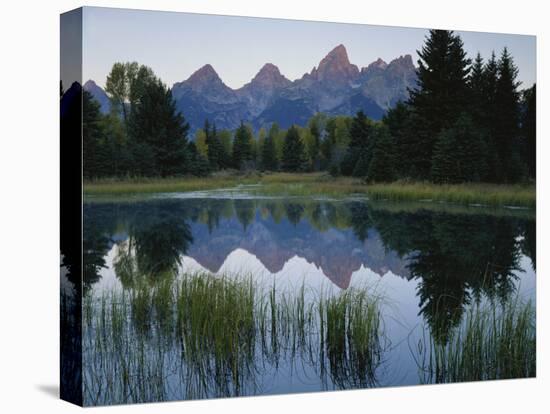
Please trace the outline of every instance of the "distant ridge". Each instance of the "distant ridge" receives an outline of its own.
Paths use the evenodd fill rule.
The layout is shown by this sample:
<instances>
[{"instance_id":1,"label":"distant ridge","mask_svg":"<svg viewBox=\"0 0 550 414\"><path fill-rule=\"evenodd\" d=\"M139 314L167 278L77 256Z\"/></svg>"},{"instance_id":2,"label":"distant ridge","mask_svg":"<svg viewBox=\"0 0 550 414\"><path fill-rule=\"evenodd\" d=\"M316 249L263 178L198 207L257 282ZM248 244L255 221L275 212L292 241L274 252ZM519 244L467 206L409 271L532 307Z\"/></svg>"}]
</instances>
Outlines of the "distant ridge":
<instances>
[{"instance_id":1,"label":"distant ridge","mask_svg":"<svg viewBox=\"0 0 550 414\"><path fill-rule=\"evenodd\" d=\"M293 124L304 126L308 119L318 111L333 115L352 115L362 109L370 118L380 119L384 113L398 102L408 99L408 89L416 87L416 72L411 55L400 56L388 63L379 58L366 67L360 68L350 62L345 45L339 44L332 50L308 73L293 81L286 78L275 64L269 63L264 64L250 82L237 89L233 89L226 85L211 65L207 64L198 69L186 80L175 83L171 88L177 107L184 115L191 127L191 133L203 126L205 119L216 123L217 127L234 129L243 121L251 123L255 128L266 127L275 122L285 129ZM84 86L100 103L102 112L109 112L109 101L103 90L90 79Z\"/></svg>"}]
</instances>

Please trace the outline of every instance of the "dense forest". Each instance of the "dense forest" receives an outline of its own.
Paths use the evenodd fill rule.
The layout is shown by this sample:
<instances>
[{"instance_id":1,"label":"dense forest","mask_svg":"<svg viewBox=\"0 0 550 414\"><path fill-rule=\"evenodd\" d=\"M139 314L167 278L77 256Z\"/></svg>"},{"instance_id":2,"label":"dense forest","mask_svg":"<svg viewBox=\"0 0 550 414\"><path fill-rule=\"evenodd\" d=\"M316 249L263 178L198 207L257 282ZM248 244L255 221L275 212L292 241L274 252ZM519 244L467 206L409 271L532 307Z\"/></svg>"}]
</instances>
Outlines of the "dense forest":
<instances>
[{"instance_id":1,"label":"dense forest","mask_svg":"<svg viewBox=\"0 0 550 414\"><path fill-rule=\"evenodd\" d=\"M418 86L411 90L408 101L399 103L379 121L370 120L360 111L354 116L328 116L319 112L311 118L305 127L293 126L284 131L275 123L255 131L250 125L243 123L234 131L217 129L215 124L206 120L203 128L198 130L192 140L184 115L177 111L170 89L148 67L135 63L115 63L106 81L105 89L111 101L111 113L101 115L99 104L89 92L83 91L83 159L85 180L109 177L162 177L190 175L204 176L223 169L300 172L327 171L332 175L354 176L372 182L387 182L400 179L427 180L439 183L484 182L507 183L534 180L536 172L536 85L521 91L517 80L518 70L506 47L498 57L494 53L485 60L478 54L473 61L467 57L461 38L452 31L431 30L418 54Z\"/></svg>"}]
</instances>

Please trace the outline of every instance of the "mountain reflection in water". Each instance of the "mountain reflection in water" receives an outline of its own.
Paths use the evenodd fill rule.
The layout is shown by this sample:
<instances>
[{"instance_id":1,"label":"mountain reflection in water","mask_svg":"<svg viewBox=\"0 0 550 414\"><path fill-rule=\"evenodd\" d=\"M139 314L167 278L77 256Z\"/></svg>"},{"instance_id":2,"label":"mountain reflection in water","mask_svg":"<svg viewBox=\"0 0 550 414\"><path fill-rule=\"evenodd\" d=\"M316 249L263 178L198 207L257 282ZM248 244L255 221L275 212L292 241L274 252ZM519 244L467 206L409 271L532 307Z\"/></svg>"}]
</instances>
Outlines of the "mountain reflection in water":
<instances>
[{"instance_id":1,"label":"mountain reflection in water","mask_svg":"<svg viewBox=\"0 0 550 414\"><path fill-rule=\"evenodd\" d=\"M411 333L419 325L427 326L435 344L446 344L471 305L484 301L503 303L516 294L535 300L535 220L530 213L466 209L452 212L371 204L361 201L332 201L260 199L172 199L168 198L136 202L87 202L84 207L84 267L83 290L85 296L100 296L106 292L137 289L136 275L145 275L151 288L162 285L168 275L203 272L224 275L249 276L266 288L275 285L297 292L302 285L314 291L346 291L352 287L375 286L376 291L385 297L381 312L388 341L391 345L383 359L393 362L376 373L378 385L419 384L418 368L410 353L410 343L421 339L420 332ZM271 380L271 393L326 389L315 382L298 385L280 372ZM67 277L77 288L78 280L71 280L70 272ZM185 398L177 393L172 398Z\"/></svg>"}]
</instances>

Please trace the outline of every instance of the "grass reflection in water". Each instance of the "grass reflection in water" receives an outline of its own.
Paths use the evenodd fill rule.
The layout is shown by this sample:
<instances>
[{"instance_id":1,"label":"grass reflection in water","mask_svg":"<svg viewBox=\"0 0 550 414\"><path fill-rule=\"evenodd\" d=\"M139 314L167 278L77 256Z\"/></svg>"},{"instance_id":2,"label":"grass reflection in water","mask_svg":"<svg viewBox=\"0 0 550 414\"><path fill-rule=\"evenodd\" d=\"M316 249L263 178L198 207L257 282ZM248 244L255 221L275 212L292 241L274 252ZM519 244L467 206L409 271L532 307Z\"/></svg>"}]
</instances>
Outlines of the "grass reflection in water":
<instances>
[{"instance_id":1,"label":"grass reflection in water","mask_svg":"<svg viewBox=\"0 0 550 414\"><path fill-rule=\"evenodd\" d=\"M379 306L380 299L366 289L351 288L336 294L312 293L303 286L296 291L278 290L276 286L266 289L253 282L252 278L233 278L208 274L182 274L175 281L167 277L152 285L144 281L137 283L130 289L112 291L99 297L91 295L84 300L85 330L84 352L86 384L85 401L95 404L135 402L184 398L188 399L256 394L262 391L262 380L272 375L282 366L306 364L317 373L323 383L333 389L376 386L376 370L380 366L385 345Z\"/></svg>"}]
</instances>

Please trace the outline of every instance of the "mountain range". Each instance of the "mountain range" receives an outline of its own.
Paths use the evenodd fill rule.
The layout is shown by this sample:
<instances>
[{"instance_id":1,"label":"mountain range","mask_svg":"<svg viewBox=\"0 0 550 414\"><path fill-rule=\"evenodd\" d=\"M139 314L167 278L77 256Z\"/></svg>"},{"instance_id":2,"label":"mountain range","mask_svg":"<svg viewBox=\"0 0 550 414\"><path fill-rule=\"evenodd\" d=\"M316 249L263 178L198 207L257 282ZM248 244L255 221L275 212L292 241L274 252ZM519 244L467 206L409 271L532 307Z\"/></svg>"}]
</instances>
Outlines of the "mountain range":
<instances>
[{"instance_id":1,"label":"mountain range","mask_svg":"<svg viewBox=\"0 0 550 414\"><path fill-rule=\"evenodd\" d=\"M178 108L190 124L192 132L203 126L205 119L216 123L217 129L234 129L243 121L251 123L256 130L276 122L283 128L287 128L293 124L304 126L308 119L316 113L321 112L331 115L352 115L362 109L371 119L380 119L384 113L398 102L408 98L408 89L416 86L416 73L411 55L400 56L388 63L380 59L360 69L349 61L347 51L343 45L338 45L323 58L318 65L298 79L292 81L282 75L278 67L271 63L266 63L249 83L237 89L232 89L224 83L210 64L204 65L184 81L175 83L171 89ZM109 111L109 102L107 94L91 79L83 86L100 102L102 112Z\"/></svg>"}]
</instances>

